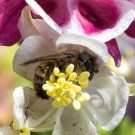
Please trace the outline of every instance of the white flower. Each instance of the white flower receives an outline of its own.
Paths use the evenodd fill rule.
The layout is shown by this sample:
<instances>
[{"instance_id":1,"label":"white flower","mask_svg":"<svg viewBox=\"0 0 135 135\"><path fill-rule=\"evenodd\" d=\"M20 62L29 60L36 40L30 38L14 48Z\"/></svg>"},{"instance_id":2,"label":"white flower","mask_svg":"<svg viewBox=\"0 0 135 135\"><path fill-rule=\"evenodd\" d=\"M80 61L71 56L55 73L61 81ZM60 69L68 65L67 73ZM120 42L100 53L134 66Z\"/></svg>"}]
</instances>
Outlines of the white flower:
<instances>
[{"instance_id":1,"label":"white flower","mask_svg":"<svg viewBox=\"0 0 135 135\"><path fill-rule=\"evenodd\" d=\"M104 64L108 59L108 53L105 45L94 40L82 37L82 36L70 34L62 35L60 36L41 20L31 20L27 21L24 21L24 25L21 25L21 28L25 27L21 32L26 38L18 50L14 58L13 67L16 73L34 82L34 77L36 68L43 62L41 61L24 65L22 64L30 60L44 56L48 56L56 54L62 52L66 50L77 50L81 53L85 52L91 56L96 58L95 61L97 63L99 72L94 74L93 80L90 80L90 84L86 90L85 88L82 92L88 100L82 104L78 104L79 100L75 100L78 102L73 102L65 106L65 105L52 106L53 100L54 102L53 96L48 99L44 99L44 100L37 96L35 91L30 88L26 87L22 87L18 88L14 91L13 97L14 103L14 114L15 122L22 128L27 128L32 131L45 132L53 129L53 135L76 135L74 134L83 135L87 135L91 134L94 135L98 134L97 131L97 124L100 123L101 127L107 130L112 129L117 126L123 117L125 113L126 107L128 100L128 88L126 82L123 77L115 76ZM28 17L27 12L23 12L26 13L24 17ZM29 26L29 21L33 23ZM27 25L28 26L26 32L25 30ZM35 36L29 36L33 34ZM46 25L39 25L44 24Z\"/></svg>"},{"instance_id":2,"label":"white flower","mask_svg":"<svg viewBox=\"0 0 135 135\"><path fill-rule=\"evenodd\" d=\"M14 123L17 124L17 127L13 125L13 130L9 127L3 127L0 131L4 135L7 131L12 134L16 134L16 131L23 129L23 130L27 129L31 131L44 132L51 130L53 130L52 135L76 135L74 134L83 135L98 135L97 128L98 122L102 128L108 130L112 129L117 126L123 117L125 113L126 107L128 100L128 88L126 82L123 77L116 76L105 66L104 62L108 62L108 53L105 45L89 38L86 38L82 36L72 34L60 35L55 31L50 28L44 21L40 20L32 20L30 16L28 7L25 9L20 20L20 27L21 33L25 39L15 55L13 66L15 72L24 77L34 82L34 77L36 68L44 61L35 62L35 63L26 64L27 61L44 56L48 56L52 55L57 54L66 50L76 50L80 52L80 54L85 53L92 57L91 58L95 57L95 62L99 72L98 73L94 73L94 77L90 80L90 84L87 88L82 90L81 82L87 82L88 78L84 81L78 81L77 88L77 92L71 93L72 98L68 98L68 102L69 100L73 101L69 103L65 102L62 105L62 102L58 102L54 105L51 104L54 102L53 93L47 96L51 98L44 100L37 96L35 91L28 87L22 87L16 88L13 94L13 103ZM65 68L66 73L73 72L74 68L69 68ZM79 93L85 102L76 98L76 95ZM66 83L70 83L68 79L63 77ZM69 77L71 81L75 77L74 75ZM58 70L52 72L57 76ZM61 101L62 97L59 97L59 92L57 96ZM69 87L75 86L72 82ZM79 77L78 71L75 71Z\"/></svg>"}]
</instances>

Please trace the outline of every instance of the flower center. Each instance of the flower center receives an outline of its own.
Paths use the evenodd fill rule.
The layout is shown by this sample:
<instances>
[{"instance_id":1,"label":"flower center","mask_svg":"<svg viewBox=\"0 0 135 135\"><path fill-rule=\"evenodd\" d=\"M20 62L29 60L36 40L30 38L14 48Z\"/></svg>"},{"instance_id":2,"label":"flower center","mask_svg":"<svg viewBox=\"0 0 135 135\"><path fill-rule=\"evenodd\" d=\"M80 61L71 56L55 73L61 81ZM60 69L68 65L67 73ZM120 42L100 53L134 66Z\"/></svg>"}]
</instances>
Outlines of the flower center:
<instances>
[{"instance_id":1,"label":"flower center","mask_svg":"<svg viewBox=\"0 0 135 135\"><path fill-rule=\"evenodd\" d=\"M52 106L56 108L62 106L66 106L72 104L74 109L77 110L79 110L80 109L82 104L86 101L90 100L90 95L87 93L82 91L83 88L87 88L89 83L89 79L90 73L87 71L82 72L78 75L75 71L74 73L74 66L73 64L69 64L66 69L65 72L65 73L59 71L61 70L57 67L54 68L52 73L50 76L49 81L48 79L44 85L43 83L42 89L46 91L47 95L55 99L54 100L52 103Z\"/></svg>"}]
</instances>

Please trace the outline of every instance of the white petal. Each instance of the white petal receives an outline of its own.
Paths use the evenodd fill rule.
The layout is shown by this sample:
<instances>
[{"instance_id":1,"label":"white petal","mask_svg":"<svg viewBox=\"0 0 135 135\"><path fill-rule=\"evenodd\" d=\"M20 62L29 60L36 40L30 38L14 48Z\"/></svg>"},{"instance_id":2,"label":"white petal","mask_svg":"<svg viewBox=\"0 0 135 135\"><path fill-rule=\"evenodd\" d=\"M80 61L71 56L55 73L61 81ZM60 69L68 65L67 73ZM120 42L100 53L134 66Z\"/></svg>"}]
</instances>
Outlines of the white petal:
<instances>
[{"instance_id":1,"label":"white petal","mask_svg":"<svg viewBox=\"0 0 135 135\"><path fill-rule=\"evenodd\" d=\"M30 12L30 8L29 7L25 7L22 12L21 16L18 22L18 26L21 34L23 38L24 39L29 36L33 36L31 35L35 36L33 35L38 35L39 33L35 27L32 20Z\"/></svg>"},{"instance_id":2,"label":"white petal","mask_svg":"<svg viewBox=\"0 0 135 135\"><path fill-rule=\"evenodd\" d=\"M76 49L80 51L80 52L85 51L86 51L91 53L92 52L100 57L101 57L101 60L102 58L104 62L107 62L109 58L108 50L107 49L105 44L103 43L101 43L95 40L87 38L83 36L72 34L63 34L65 35L61 35L58 39L56 43L56 46L61 49L67 48L72 49Z\"/></svg>"},{"instance_id":3,"label":"white petal","mask_svg":"<svg viewBox=\"0 0 135 135\"><path fill-rule=\"evenodd\" d=\"M25 102L25 96L23 90L23 88L16 88L13 94L13 113L15 120L19 125L20 129L21 128L25 127L26 119L26 117L24 113L24 108L26 107Z\"/></svg>"},{"instance_id":4,"label":"white petal","mask_svg":"<svg viewBox=\"0 0 135 135\"><path fill-rule=\"evenodd\" d=\"M52 135L64 135L62 134L61 133L62 128L61 125L62 127L61 122L61 116L63 112L63 108L61 107L62 108L58 108L57 111L56 115L56 119L53 132Z\"/></svg>"},{"instance_id":5,"label":"white petal","mask_svg":"<svg viewBox=\"0 0 135 135\"><path fill-rule=\"evenodd\" d=\"M57 108L46 120L45 118L45 122L44 120L41 124L31 130L38 132L43 132L48 131L53 129L53 131L52 135L61 135L61 118L60 120L61 115L63 112L63 108L61 107L62 108ZM32 121L31 122L32 124Z\"/></svg>"},{"instance_id":6,"label":"white petal","mask_svg":"<svg viewBox=\"0 0 135 135\"><path fill-rule=\"evenodd\" d=\"M47 15L44 11L36 2L37 1L31 0L25 0L32 9L36 11L35 12L41 16L48 25L56 31L61 34L62 33L60 27Z\"/></svg>"},{"instance_id":7,"label":"white petal","mask_svg":"<svg viewBox=\"0 0 135 135\"><path fill-rule=\"evenodd\" d=\"M50 44L52 41L53 43L57 41L55 40L59 37L59 33L58 33L51 28L44 20L38 19L34 19L32 18L30 13L30 9L29 7L25 7L23 10L20 18L18 24L19 29L23 38L24 39L30 36L37 36L35 35L39 36L42 35L47 41L48 39L48 43L50 40Z\"/></svg>"},{"instance_id":8,"label":"white petal","mask_svg":"<svg viewBox=\"0 0 135 135\"><path fill-rule=\"evenodd\" d=\"M110 76L114 75L114 74L106 65L102 64L100 65L99 66L99 70L98 68L99 72L94 74L94 80L96 78Z\"/></svg>"},{"instance_id":9,"label":"white petal","mask_svg":"<svg viewBox=\"0 0 135 135\"><path fill-rule=\"evenodd\" d=\"M2 126L4 127L0 127L0 135L16 135L14 131L8 126Z\"/></svg>"},{"instance_id":10,"label":"white petal","mask_svg":"<svg viewBox=\"0 0 135 135\"><path fill-rule=\"evenodd\" d=\"M33 22L36 28L42 36L46 39L47 39L54 44L56 43L56 41L60 35L60 34L55 31L49 26L48 25L44 20L39 19L35 19L34 21L33 19Z\"/></svg>"},{"instance_id":11,"label":"white petal","mask_svg":"<svg viewBox=\"0 0 135 135\"><path fill-rule=\"evenodd\" d=\"M91 121L90 116L89 118L88 113L85 113L87 112L82 109L84 108L82 108L78 111L74 110L72 106L67 106L69 107L65 107L65 110L64 108L63 114L61 118L62 130L62 135L90 135L90 134L94 135L98 135L96 127L95 127Z\"/></svg>"},{"instance_id":12,"label":"white petal","mask_svg":"<svg viewBox=\"0 0 135 135\"><path fill-rule=\"evenodd\" d=\"M41 62L33 63L34 64L29 64L26 66L22 66L21 64L25 62L33 59L36 58L43 56L47 56L50 55L55 54L57 53L56 48L54 44L49 44L47 40L43 39L42 37L36 36L33 36L29 37L25 40L24 41L20 47L17 51L14 57L13 64L13 68L15 72L24 77L28 79L33 81L34 73L35 75L35 70L40 63L41 65Z\"/></svg>"},{"instance_id":13,"label":"white petal","mask_svg":"<svg viewBox=\"0 0 135 135\"><path fill-rule=\"evenodd\" d=\"M117 126L122 119L125 113L126 108L128 100L129 93L128 92L128 88L126 82L123 77L111 76L107 76L109 77L99 78L93 79L90 83L89 91L91 95L91 100L85 104L86 109L90 111L101 125L104 129L108 130L112 129Z\"/></svg>"},{"instance_id":14,"label":"white petal","mask_svg":"<svg viewBox=\"0 0 135 135\"><path fill-rule=\"evenodd\" d=\"M35 129L39 126L39 130L43 130L39 125L42 123L44 123L44 125L47 125L44 128L44 131L47 131L53 129L54 123L56 118L55 115L57 113L54 113L55 109L53 109L51 103L53 101L49 100L43 100L36 95L35 91L27 87L18 87L20 88L16 88L13 94L13 100L14 104L13 108L14 116L16 121L19 125L19 126L23 128L24 127L28 127L33 129L34 130L33 128L35 128Z\"/></svg>"}]
</instances>

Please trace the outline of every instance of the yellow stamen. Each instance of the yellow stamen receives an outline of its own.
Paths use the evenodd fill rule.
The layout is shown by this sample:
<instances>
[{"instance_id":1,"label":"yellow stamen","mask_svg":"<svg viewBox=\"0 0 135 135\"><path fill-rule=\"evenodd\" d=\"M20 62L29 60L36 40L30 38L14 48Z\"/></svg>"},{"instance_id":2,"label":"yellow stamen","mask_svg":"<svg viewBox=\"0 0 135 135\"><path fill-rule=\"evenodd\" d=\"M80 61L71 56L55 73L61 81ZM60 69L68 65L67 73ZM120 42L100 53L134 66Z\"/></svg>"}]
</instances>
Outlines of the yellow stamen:
<instances>
[{"instance_id":1,"label":"yellow stamen","mask_svg":"<svg viewBox=\"0 0 135 135\"><path fill-rule=\"evenodd\" d=\"M69 64L66 69L65 72L60 72L59 68L57 67L54 68L53 72L50 76L49 81L48 79L44 85L43 83L42 89L46 91L47 95L55 99L54 100L52 103L52 106L55 108L62 106L66 106L72 103L73 107L75 110L79 110L80 109L82 104L87 101L90 100L90 96L88 93L84 92L82 92L82 88L84 88L88 87L90 73L86 71L82 72L78 77L78 75L75 71L74 73L74 66L73 64Z\"/></svg>"},{"instance_id":2,"label":"yellow stamen","mask_svg":"<svg viewBox=\"0 0 135 135\"><path fill-rule=\"evenodd\" d=\"M60 72L59 68L55 67L53 71L54 75L57 76L58 76Z\"/></svg>"},{"instance_id":3,"label":"yellow stamen","mask_svg":"<svg viewBox=\"0 0 135 135\"><path fill-rule=\"evenodd\" d=\"M83 84L85 85L80 85L82 89L83 88L84 89L88 87L89 84Z\"/></svg>"},{"instance_id":4,"label":"yellow stamen","mask_svg":"<svg viewBox=\"0 0 135 135\"><path fill-rule=\"evenodd\" d=\"M53 75L50 75L50 80L51 82L55 82L56 78L55 79L55 75L51 74Z\"/></svg>"},{"instance_id":5,"label":"yellow stamen","mask_svg":"<svg viewBox=\"0 0 135 135\"><path fill-rule=\"evenodd\" d=\"M59 85L63 85L65 82L66 81L65 78L59 78L57 81L57 82Z\"/></svg>"},{"instance_id":6,"label":"yellow stamen","mask_svg":"<svg viewBox=\"0 0 135 135\"><path fill-rule=\"evenodd\" d=\"M30 135L30 129L26 127L24 128L20 128L18 124L15 122L13 122L11 126L12 126L13 129L19 131L17 132L22 132L17 135Z\"/></svg>"},{"instance_id":7,"label":"yellow stamen","mask_svg":"<svg viewBox=\"0 0 135 135\"><path fill-rule=\"evenodd\" d=\"M68 93L70 97L70 98L74 99L76 96L76 92L71 89L68 91Z\"/></svg>"},{"instance_id":8,"label":"yellow stamen","mask_svg":"<svg viewBox=\"0 0 135 135\"><path fill-rule=\"evenodd\" d=\"M80 103L81 104L83 104L85 102L85 98L81 95L82 96L78 96L77 99Z\"/></svg>"},{"instance_id":9,"label":"yellow stamen","mask_svg":"<svg viewBox=\"0 0 135 135\"><path fill-rule=\"evenodd\" d=\"M30 130L27 128L23 128L22 131L23 132L18 135L30 135Z\"/></svg>"},{"instance_id":10,"label":"yellow stamen","mask_svg":"<svg viewBox=\"0 0 135 135\"><path fill-rule=\"evenodd\" d=\"M71 74L72 73L74 69L74 65L72 64L68 65L68 67L66 68L66 72L67 74Z\"/></svg>"},{"instance_id":11,"label":"yellow stamen","mask_svg":"<svg viewBox=\"0 0 135 135\"><path fill-rule=\"evenodd\" d=\"M67 76L63 73L60 73L58 77L61 78L65 78Z\"/></svg>"},{"instance_id":12,"label":"yellow stamen","mask_svg":"<svg viewBox=\"0 0 135 135\"><path fill-rule=\"evenodd\" d=\"M81 105L79 101L78 100L74 100L73 102L73 106L75 110L79 110L81 107Z\"/></svg>"},{"instance_id":13,"label":"yellow stamen","mask_svg":"<svg viewBox=\"0 0 135 135\"><path fill-rule=\"evenodd\" d=\"M50 91L54 89L54 87L50 85L46 84L45 84L41 87L45 90L46 90Z\"/></svg>"},{"instance_id":14,"label":"yellow stamen","mask_svg":"<svg viewBox=\"0 0 135 135\"><path fill-rule=\"evenodd\" d=\"M87 85L89 82L88 78L80 78L78 81L79 84L82 85Z\"/></svg>"},{"instance_id":15,"label":"yellow stamen","mask_svg":"<svg viewBox=\"0 0 135 135\"><path fill-rule=\"evenodd\" d=\"M89 72L85 71L81 73L80 76L80 77L85 78L89 78L90 74Z\"/></svg>"},{"instance_id":16,"label":"yellow stamen","mask_svg":"<svg viewBox=\"0 0 135 135\"><path fill-rule=\"evenodd\" d=\"M82 94L83 98L87 101L90 100L90 95L89 94L85 92L85 93Z\"/></svg>"},{"instance_id":17,"label":"yellow stamen","mask_svg":"<svg viewBox=\"0 0 135 135\"><path fill-rule=\"evenodd\" d=\"M78 73L74 72L69 75L69 79L73 81L77 78L77 74Z\"/></svg>"}]
</instances>

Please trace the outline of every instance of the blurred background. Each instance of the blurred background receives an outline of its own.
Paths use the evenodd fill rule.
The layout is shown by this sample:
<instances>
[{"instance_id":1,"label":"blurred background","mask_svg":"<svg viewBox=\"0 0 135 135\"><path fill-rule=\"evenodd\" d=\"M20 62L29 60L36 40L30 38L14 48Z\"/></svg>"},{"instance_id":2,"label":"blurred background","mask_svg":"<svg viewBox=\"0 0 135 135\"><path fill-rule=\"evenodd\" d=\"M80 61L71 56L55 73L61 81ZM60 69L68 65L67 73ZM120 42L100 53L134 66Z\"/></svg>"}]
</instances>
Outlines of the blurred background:
<instances>
[{"instance_id":1,"label":"blurred background","mask_svg":"<svg viewBox=\"0 0 135 135\"><path fill-rule=\"evenodd\" d=\"M21 86L28 86L32 87L32 83L19 76L15 73L14 72L12 68L12 63L14 55L19 45L15 45L10 47L6 47L0 46L0 126L8 124L12 121L12 93L15 88ZM135 40L127 37L128 36L122 35L117 39L122 55L122 62L121 67L117 68L115 66L112 58L110 58L110 60L108 64L107 64L115 73L119 75L123 75L126 79L128 83L135 83ZM103 131L103 130L99 128L99 132L103 135L135 135L135 97L133 96L129 98L129 101L126 114L124 118L117 128L116 128L112 131ZM51 135L51 131L47 133L32 133L32 135Z\"/></svg>"}]
</instances>

